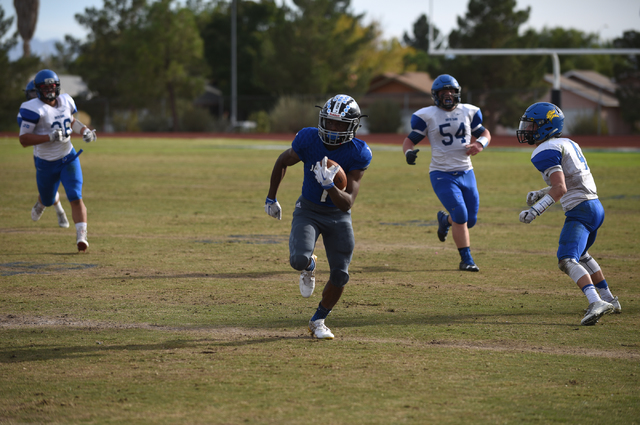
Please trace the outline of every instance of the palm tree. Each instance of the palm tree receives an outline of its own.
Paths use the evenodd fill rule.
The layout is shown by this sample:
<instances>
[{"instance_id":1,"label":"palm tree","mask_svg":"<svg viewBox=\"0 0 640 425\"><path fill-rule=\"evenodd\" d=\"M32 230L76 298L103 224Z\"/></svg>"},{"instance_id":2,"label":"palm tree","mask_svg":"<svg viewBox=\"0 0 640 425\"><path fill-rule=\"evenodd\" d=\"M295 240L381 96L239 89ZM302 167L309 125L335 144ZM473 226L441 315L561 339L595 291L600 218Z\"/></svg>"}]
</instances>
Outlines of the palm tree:
<instances>
[{"instance_id":1,"label":"palm tree","mask_svg":"<svg viewBox=\"0 0 640 425\"><path fill-rule=\"evenodd\" d=\"M14 0L14 5L17 15L17 24L18 30L23 40L23 57L28 57L31 55L30 42L35 31L38 16L39 0Z\"/></svg>"}]
</instances>

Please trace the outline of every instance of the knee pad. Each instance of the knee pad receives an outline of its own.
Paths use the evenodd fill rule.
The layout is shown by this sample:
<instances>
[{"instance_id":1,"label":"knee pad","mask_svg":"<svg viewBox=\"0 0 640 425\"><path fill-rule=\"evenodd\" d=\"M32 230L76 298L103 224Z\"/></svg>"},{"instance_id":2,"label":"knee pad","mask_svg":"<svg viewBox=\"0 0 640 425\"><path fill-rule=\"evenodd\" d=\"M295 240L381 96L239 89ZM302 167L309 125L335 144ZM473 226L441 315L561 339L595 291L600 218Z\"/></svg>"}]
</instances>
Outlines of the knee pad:
<instances>
[{"instance_id":1,"label":"knee pad","mask_svg":"<svg viewBox=\"0 0 640 425\"><path fill-rule=\"evenodd\" d=\"M349 279L349 274L344 272L340 270L330 271L330 280L332 284L338 287L343 287L348 283Z\"/></svg>"},{"instance_id":2,"label":"knee pad","mask_svg":"<svg viewBox=\"0 0 640 425\"><path fill-rule=\"evenodd\" d=\"M310 258L303 255L292 255L294 256L290 256L290 264L292 268L298 271L302 271L307 268Z\"/></svg>"},{"instance_id":3,"label":"knee pad","mask_svg":"<svg viewBox=\"0 0 640 425\"><path fill-rule=\"evenodd\" d=\"M586 252L580 259L579 263L585 268L590 275L592 275L597 272L601 270L601 269L598 263L590 256L588 252Z\"/></svg>"},{"instance_id":4,"label":"knee pad","mask_svg":"<svg viewBox=\"0 0 640 425\"><path fill-rule=\"evenodd\" d=\"M580 264L575 260L571 258L564 258L559 261L558 265L559 269L569 276L576 284L580 278L588 274L587 270Z\"/></svg>"}]
</instances>

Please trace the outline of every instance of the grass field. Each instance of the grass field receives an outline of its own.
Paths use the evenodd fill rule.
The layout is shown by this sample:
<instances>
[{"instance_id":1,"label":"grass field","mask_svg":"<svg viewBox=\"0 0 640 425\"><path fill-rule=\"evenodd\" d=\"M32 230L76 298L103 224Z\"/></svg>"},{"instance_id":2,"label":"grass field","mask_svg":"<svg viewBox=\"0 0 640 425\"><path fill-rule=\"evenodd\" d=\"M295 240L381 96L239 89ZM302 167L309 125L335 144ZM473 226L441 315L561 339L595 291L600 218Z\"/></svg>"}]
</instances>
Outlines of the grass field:
<instances>
[{"instance_id":1,"label":"grass field","mask_svg":"<svg viewBox=\"0 0 640 425\"><path fill-rule=\"evenodd\" d=\"M320 299L319 290L308 300L299 296L298 275L288 264L288 241L291 213L301 187L302 165L290 168L277 196L284 210L282 222L265 215L263 205L274 160L289 143L229 140L103 139L88 145L76 140L85 176L84 199L88 209L90 248L86 254L76 254L75 230L58 228L54 211L49 207L39 222L32 222L29 214L37 195L31 149L22 149L16 139L0 138L0 424L461 424L640 423L640 252L640 152L586 151L607 216L591 254L599 262L614 294L619 296L623 314L606 316L594 327L579 326L587 300L571 280L558 270L555 253L564 215L557 204L529 226L517 221L527 192L545 185L529 161L530 149L490 149L473 159L482 200L478 224L471 231L472 251L481 273L458 272L459 257L452 240L438 242L434 217L441 207L428 181L429 149L422 148L416 167L407 166L398 146L373 145L373 165L365 174L353 212L356 248L345 293L327 321L337 339L322 342L309 337L305 327ZM320 239L317 278L321 289L329 273Z\"/></svg>"}]
</instances>

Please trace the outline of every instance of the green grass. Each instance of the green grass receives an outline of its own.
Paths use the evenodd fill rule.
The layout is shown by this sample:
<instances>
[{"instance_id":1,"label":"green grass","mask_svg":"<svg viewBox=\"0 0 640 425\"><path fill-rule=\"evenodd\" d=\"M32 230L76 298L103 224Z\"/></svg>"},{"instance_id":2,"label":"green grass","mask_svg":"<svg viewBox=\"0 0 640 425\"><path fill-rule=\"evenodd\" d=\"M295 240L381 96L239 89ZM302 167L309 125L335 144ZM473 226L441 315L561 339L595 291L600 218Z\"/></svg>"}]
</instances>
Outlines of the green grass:
<instances>
[{"instance_id":1,"label":"green grass","mask_svg":"<svg viewBox=\"0 0 640 425\"><path fill-rule=\"evenodd\" d=\"M326 322L337 337L332 342L310 339L305 327L317 304L329 271L321 239L317 248L319 290L308 300L299 296L297 273L288 264L288 241L291 213L301 187L302 165L290 168L277 196L284 210L282 222L268 217L262 210L274 161L289 144L240 140L101 139L89 145L77 141L85 177L84 198L89 214L89 252L76 254L74 229L59 229L51 207L35 224L29 214L37 195L31 149L22 149L16 139L0 139L0 423L97 424L429 424L640 423L640 292L637 275L640 270L640 153L585 151L607 215L591 253L601 265L614 294L620 297L624 314L607 316L594 327L579 327L587 299L557 267L555 252L564 216L558 204L528 226L517 221L527 192L545 185L529 161L530 149L490 149L473 159L481 197L479 222L471 231L472 251L481 273L458 272L459 256L452 241L438 242L434 218L441 207L428 180L429 149L421 149L417 166L407 167L399 147L373 145L374 160L364 177L353 212L356 247L345 294Z\"/></svg>"}]
</instances>

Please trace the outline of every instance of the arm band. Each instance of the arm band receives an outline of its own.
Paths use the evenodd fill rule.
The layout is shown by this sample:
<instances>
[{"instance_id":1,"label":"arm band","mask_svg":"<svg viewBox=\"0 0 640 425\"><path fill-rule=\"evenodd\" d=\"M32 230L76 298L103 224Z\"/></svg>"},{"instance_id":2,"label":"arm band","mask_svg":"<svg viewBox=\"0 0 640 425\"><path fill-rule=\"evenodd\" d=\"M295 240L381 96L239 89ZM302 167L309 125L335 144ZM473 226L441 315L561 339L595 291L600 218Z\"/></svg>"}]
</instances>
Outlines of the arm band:
<instances>
[{"instance_id":1,"label":"arm band","mask_svg":"<svg viewBox=\"0 0 640 425\"><path fill-rule=\"evenodd\" d=\"M480 143L485 149L489 142L488 138L483 136L476 139L476 142Z\"/></svg>"},{"instance_id":2,"label":"arm band","mask_svg":"<svg viewBox=\"0 0 640 425\"><path fill-rule=\"evenodd\" d=\"M72 130L76 132L77 134L81 134L81 130L86 126L78 120L76 119L75 119L73 124L72 125Z\"/></svg>"},{"instance_id":3,"label":"arm band","mask_svg":"<svg viewBox=\"0 0 640 425\"><path fill-rule=\"evenodd\" d=\"M530 208L538 216L542 214L545 210L555 203L554 199L547 193L546 195Z\"/></svg>"}]
</instances>

